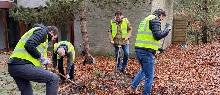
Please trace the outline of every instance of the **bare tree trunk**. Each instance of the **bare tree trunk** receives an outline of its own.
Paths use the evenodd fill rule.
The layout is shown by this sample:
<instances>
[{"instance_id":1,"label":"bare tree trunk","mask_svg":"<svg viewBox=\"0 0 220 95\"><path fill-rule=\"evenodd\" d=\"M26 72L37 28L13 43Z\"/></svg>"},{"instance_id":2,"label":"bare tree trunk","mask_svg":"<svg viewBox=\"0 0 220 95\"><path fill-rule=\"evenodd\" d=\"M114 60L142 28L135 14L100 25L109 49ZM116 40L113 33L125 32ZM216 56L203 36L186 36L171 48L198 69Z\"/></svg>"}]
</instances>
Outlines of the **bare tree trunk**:
<instances>
[{"instance_id":1,"label":"bare tree trunk","mask_svg":"<svg viewBox=\"0 0 220 95\"><path fill-rule=\"evenodd\" d=\"M208 29L208 28L206 24L205 23L202 27L202 41L203 43L207 43L208 42L207 38L208 40L208 33L207 35Z\"/></svg>"},{"instance_id":2,"label":"bare tree trunk","mask_svg":"<svg viewBox=\"0 0 220 95\"><path fill-rule=\"evenodd\" d=\"M74 38L75 40L74 35L74 19L72 23L70 23L70 41L74 46Z\"/></svg>"},{"instance_id":3,"label":"bare tree trunk","mask_svg":"<svg viewBox=\"0 0 220 95\"><path fill-rule=\"evenodd\" d=\"M22 37L24 33L24 27L23 23L24 25L23 21L20 20L19 23L20 35L20 37Z\"/></svg>"},{"instance_id":4,"label":"bare tree trunk","mask_svg":"<svg viewBox=\"0 0 220 95\"><path fill-rule=\"evenodd\" d=\"M84 65L87 64L96 63L94 62L95 60L91 55L89 52L89 43L87 30L86 23L85 9L82 7L82 9L81 7L79 11L80 13L80 18L81 30L83 41L84 50L84 54L83 54L85 57L85 59L83 63Z\"/></svg>"},{"instance_id":5,"label":"bare tree trunk","mask_svg":"<svg viewBox=\"0 0 220 95\"><path fill-rule=\"evenodd\" d=\"M24 31L28 31L29 29L29 28L28 24L24 24L26 25L26 30Z\"/></svg>"},{"instance_id":6,"label":"bare tree trunk","mask_svg":"<svg viewBox=\"0 0 220 95\"><path fill-rule=\"evenodd\" d=\"M7 27L6 14L6 10L4 9L2 9L3 20L4 26L4 33L5 41L6 51L8 52L9 51L8 42L8 36Z\"/></svg>"},{"instance_id":7,"label":"bare tree trunk","mask_svg":"<svg viewBox=\"0 0 220 95\"><path fill-rule=\"evenodd\" d=\"M202 41L203 43L207 43L208 42L208 38L207 40L208 36L207 32L208 34L208 29L207 22L208 20L206 15L205 17L202 21L203 25L202 23L202 35L203 33L202 37ZM205 14L209 15L208 14L208 1L206 0L204 0L204 8L203 9L205 10Z\"/></svg>"}]
</instances>

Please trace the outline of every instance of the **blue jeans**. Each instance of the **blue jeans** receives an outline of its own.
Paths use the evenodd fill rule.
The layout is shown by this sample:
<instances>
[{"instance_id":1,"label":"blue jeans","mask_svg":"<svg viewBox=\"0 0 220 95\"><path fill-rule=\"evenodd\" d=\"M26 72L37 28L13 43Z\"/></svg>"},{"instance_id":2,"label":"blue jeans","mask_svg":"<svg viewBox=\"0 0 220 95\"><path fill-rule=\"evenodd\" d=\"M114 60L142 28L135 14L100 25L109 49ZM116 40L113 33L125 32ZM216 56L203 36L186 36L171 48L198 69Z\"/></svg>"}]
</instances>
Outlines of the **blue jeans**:
<instances>
[{"instance_id":1,"label":"blue jeans","mask_svg":"<svg viewBox=\"0 0 220 95\"><path fill-rule=\"evenodd\" d=\"M140 70L136 75L133 81L131 86L135 89L136 89L139 84L144 77L145 77L144 87L143 91L143 95L150 95L150 93L153 81L154 75L154 55L150 52L145 50L139 49L135 49L136 55L139 62L142 68Z\"/></svg>"},{"instance_id":2,"label":"blue jeans","mask_svg":"<svg viewBox=\"0 0 220 95\"><path fill-rule=\"evenodd\" d=\"M120 55L119 51L119 47L117 46L113 46L115 47L115 51L117 64L117 69L120 70L124 71L126 67L129 55L129 44L125 44L127 45L122 45L122 49L124 52L123 63L121 64L120 58L119 54Z\"/></svg>"},{"instance_id":3,"label":"blue jeans","mask_svg":"<svg viewBox=\"0 0 220 95\"><path fill-rule=\"evenodd\" d=\"M58 61L58 67L59 73L60 73L65 76L63 66L63 57L61 57ZM71 67L69 75L70 76L70 80L74 79L74 63ZM65 78L64 77L60 75L60 77L63 81Z\"/></svg>"}]
</instances>

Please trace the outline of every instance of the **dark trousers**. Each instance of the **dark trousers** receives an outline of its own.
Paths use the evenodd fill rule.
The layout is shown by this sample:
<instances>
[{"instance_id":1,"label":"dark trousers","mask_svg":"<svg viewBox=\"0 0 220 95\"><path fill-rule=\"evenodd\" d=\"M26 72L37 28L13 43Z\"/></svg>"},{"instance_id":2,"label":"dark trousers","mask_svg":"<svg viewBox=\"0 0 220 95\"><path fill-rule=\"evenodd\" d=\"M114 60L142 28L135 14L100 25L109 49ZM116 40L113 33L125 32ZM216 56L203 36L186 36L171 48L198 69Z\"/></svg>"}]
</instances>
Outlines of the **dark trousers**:
<instances>
[{"instance_id":1,"label":"dark trousers","mask_svg":"<svg viewBox=\"0 0 220 95\"><path fill-rule=\"evenodd\" d=\"M31 64L15 65L8 65L8 71L11 76L12 76L16 83L18 87L21 92L21 95L33 95L33 90L30 81L32 81L40 83L46 83L46 95L57 95L58 93L58 88L59 84L57 75L56 74L44 69L44 68L36 66L35 66L30 63Z\"/></svg>"},{"instance_id":2,"label":"dark trousers","mask_svg":"<svg viewBox=\"0 0 220 95\"><path fill-rule=\"evenodd\" d=\"M64 72L63 63L63 58L62 56L59 60L58 58L58 65L59 73L60 73L65 76ZM71 67L69 75L70 76L70 80L73 80L74 78L74 63ZM60 75L60 77L63 81L65 78L64 77Z\"/></svg>"}]
</instances>

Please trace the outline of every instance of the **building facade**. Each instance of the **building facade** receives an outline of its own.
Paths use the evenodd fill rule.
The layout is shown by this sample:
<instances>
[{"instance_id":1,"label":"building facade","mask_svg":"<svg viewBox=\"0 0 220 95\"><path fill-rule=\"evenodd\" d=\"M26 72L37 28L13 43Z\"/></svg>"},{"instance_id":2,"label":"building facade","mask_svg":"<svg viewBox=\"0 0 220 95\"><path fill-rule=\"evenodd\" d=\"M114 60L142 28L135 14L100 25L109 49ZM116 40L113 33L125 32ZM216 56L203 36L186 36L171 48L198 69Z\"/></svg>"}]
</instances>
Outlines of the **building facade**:
<instances>
[{"instance_id":1,"label":"building facade","mask_svg":"<svg viewBox=\"0 0 220 95\"><path fill-rule=\"evenodd\" d=\"M88 16L86 18L87 24L87 28L89 39L90 51L92 54L99 55L114 55L114 48L110 43L108 36L108 31L107 33L110 24L110 20L114 17L114 13L112 13L112 17L108 17L100 18L99 19ZM172 25L173 15L173 0L151 0L151 2L141 6L140 7L136 9L126 10L121 10L124 16L124 17L128 18L132 26L133 30L132 35L130 39L130 52L133 56L134 52L134 44L138 28L140 21L150 14L156 9L161 8L165 10L167 14L167 17L162 22L162 27L164 30L165 23L171 23ZM80 22L78 18L74 21L74 43L75 47L78 52L82 51L83 47L82 47L83 42L82 38ZM34 8L40 5L45 5L45 3L41 0L18 0L18 5L22 5L22 6ZM59 40L70 40L70 34L69 27L68 25L66 31L61 31L61 35L59 36ZM165 48L171 44L171 38L172 32L170 32L168 36L160 41L163 43L163 47ZM0 36L0 44L0 48L4 48L6 47L2 43L5 38ZM2 27L2 16L0 16L0 34L3 34ZM95 12L94 15L99 14L104 14L105 12L100 10ZM19 40L16 37L15 39L11 41L11 43L15 43ZM7 38L10 39L12 38Z\"/></svg>"}]
</instances>

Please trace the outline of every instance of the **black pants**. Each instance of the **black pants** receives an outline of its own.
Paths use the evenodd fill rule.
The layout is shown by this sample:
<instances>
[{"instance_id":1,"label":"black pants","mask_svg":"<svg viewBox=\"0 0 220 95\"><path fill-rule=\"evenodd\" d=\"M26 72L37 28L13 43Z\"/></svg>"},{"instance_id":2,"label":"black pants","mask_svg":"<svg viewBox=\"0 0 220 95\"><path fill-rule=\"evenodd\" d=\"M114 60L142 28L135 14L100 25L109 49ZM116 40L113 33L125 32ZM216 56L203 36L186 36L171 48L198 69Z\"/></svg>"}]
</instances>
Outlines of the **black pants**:
<instances>
[{"instance_id":1,"label":"black pants","mask_svg":"<svg viewBox=\"0 0 220 95\"><path fill-rule=\"evenodd\" d=\"M59 60L58 58L58 65L59 73L60 73L65 76L64 72L63 63L63 58L62 56ZM71 67L69 75L70 76L70 80L74 79L74 63ZM60 75L60 77L63 81L65 78L64 77Z\"/></svg>"}]
</instances>

